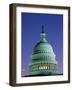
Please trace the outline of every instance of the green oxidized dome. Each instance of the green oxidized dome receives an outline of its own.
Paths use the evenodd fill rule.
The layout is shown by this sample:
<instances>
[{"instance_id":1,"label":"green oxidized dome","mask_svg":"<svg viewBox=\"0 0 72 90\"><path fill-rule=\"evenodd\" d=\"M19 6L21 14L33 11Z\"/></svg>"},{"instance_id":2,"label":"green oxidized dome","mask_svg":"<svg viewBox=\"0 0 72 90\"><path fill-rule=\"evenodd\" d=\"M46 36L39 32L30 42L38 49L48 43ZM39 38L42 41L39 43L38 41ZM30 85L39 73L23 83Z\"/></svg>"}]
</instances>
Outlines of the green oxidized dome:
<instances>
[{"instance_id":1,"label":"green oxidized dome","mask_svg":"<svg viewBox=\"0 0 72 90\"><path fill-rule=\"evenodd\" d=\"M47 42L46 37L46 35L43 30L40 35L40 40L35 46L33 49L33 52L31 57L30 70L30 75L34 75L43 74L51 74L49 73L54 74L55 74L57 69L57 61L55 60L55 56L52 46ZM52 65L52 69L51 67Z\"/></svg>"}]
</instances>

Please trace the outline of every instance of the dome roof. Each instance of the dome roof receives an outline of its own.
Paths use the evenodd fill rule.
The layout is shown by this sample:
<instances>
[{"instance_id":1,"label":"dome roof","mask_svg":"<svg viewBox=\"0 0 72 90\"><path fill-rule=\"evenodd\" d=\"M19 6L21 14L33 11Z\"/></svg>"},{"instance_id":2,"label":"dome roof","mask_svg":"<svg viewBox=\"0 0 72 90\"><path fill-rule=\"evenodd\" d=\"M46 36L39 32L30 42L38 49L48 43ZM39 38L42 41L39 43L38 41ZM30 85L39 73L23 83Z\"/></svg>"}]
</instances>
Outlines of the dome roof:
<instances>
[{"instance_id":1,"label":"dome roof","mask_svg":"<svg viewBox=\"0 0 72 90\"><path fill-rule=\"evenodd\" d=\"M40 34L40 40L35 46L33 49L33 51L32 55L35 54L45 53L46 55L46 53L55 57L55 54L54 54L52 46L50 45L46 39L46 35L43 30Z\"/></svg>"},{"instance_id":2,"label":"dome roof","mask_svg":"<svg viewBox=\"0 0 72 90\"><path fill-rule=\"evenodd\" d=\"M42 52L53 53L53 49L51 45L47 42L38 42L35 46L33 51L33 55L35 53L41 52L42 54Z\"/></svg>"},{"instance_id":3,"label":"dome roof","mask_svg":"<svg viewBox=\"0 0 72 90\"><path fill-rule=\"evenodd\" d=\"M55 54L54 54L52 46L50 45L46 39L45 35L46 36L47 35L43 32L41 32L40 35L40 40L35 46L33 49L33 52L31 58L32 61L41 61L39 60L44 61L42 60L52 63L50 62L55 62Z\"/></svg>"}]
</instances>

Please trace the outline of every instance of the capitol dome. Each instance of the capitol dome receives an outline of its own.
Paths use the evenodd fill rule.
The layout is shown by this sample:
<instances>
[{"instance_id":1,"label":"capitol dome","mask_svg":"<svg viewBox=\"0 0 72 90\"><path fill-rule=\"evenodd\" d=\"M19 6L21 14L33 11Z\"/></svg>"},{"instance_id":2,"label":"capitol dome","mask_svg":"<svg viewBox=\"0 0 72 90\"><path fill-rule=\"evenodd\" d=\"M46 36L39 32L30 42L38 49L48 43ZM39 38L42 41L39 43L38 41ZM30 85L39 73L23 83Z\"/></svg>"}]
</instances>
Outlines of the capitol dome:
<instances>
[{"instance_id":1,"label":"capitol dome","mask_svg":"<svg viewBox=\"0 0 72 90\"><path fill-rule=\"evenodd\" d=\"M46 39L46 35L43 30L43 26L42 28L42 32L40 34L40 41L34 46L32 54L30 60L31 58L31 61L29 65L30 73L30 75L52 75L57 73L57 62L55 58L56 56L51 45L50 45Z\"/></svg>"}]
</instances>

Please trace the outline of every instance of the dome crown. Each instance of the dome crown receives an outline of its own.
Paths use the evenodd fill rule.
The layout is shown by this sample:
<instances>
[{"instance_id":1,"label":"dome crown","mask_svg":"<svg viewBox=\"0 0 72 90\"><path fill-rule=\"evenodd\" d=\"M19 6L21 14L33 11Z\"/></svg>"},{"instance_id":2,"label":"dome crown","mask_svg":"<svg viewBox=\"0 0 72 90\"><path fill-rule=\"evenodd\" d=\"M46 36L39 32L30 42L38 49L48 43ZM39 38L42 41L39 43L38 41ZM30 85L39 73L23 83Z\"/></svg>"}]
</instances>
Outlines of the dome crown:
<instances>
[{"instance_id":1,"label":"dome crown","mask_svg":"<svg viewBox=\"0 0 72 90\"><path fill-rule=\"evenodd\" d=\"M44 31L44 26L42 24L42 32L40 34L40 42L47 42L46 37L46 35Z\"/></svg>"}]
</instances>

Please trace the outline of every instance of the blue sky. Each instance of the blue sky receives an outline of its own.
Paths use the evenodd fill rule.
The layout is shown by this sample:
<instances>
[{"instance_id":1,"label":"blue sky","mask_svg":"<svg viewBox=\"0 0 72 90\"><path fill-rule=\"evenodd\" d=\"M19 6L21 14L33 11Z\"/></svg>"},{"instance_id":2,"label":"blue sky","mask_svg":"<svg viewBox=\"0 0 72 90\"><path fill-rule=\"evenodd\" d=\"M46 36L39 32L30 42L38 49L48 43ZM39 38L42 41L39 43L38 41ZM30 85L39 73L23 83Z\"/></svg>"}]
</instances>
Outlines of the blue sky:
<instances>
[{"instance_id":1,"label":"blue sky","mask_svg":"<svg viewBox=\"0 0 72 90\"><path fill-rule=\"evenodd\" d=\"M44 31L46 34L47 41L52 45L54 52L56 55L56 59L58 62L58 73L62 73L63 71L63 15L53 14L44 14L28 13L22 13L21 17L22 23L22 41L21 39L22 43L22 68L24 71L25 76L27 74L29 74L28 67L28 65L30 61L30 57L32 53L33 49L33 48L40 39L40 33L42 30L42 25L44 25Z\"/></svg>"}]
</instances>

